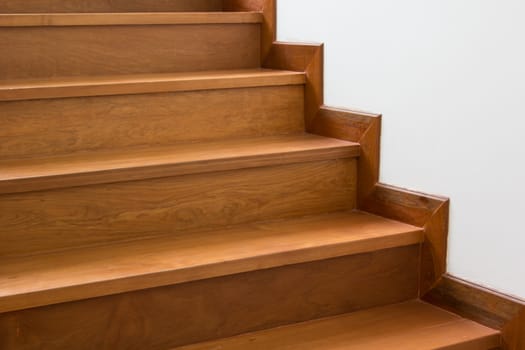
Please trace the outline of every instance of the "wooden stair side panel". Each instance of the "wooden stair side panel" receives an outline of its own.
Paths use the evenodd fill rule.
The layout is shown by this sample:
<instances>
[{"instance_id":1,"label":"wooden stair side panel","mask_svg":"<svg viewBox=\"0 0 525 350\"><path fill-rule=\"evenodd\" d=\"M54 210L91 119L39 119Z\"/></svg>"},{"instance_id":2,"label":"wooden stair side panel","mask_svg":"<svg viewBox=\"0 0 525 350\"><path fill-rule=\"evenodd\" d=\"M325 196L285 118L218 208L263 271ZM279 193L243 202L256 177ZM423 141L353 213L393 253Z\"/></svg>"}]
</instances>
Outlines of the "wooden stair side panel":
<instances>
[{"instance_id":1,"label":"wooden stair side panel","mask_svg":"<svg viewBox=\"0 0 525 350\"><path fill-rule=\"evenodd\" d=\"M77 247L109 243L117 241L137 239L172 233L183 230L211 228L267 219L286 218L355 208L356 159L335 159L276 166L125 182L25 193L5 194L0 197L0 250L1 256L26 255Z\"/></svg>"},{"instance_id":2,"label":"wooden stair side panel","mask_svg":"<svg viewBox=\"0 0 525 350\"><path fill-rule=\"evenodd\" d=\"M417 295L418 244L362 254L222 277L165 287L151 289L1 314L0 319L0 347L4 350L27 350L37 348L68 349L165 349L308 320L414 299Z\"/></svg>"},{"instance_id":3,"label":"wooden stair side panel","mask_svg":"<svg viewBox=\"0 0 525 350\"><path fill-rule=\"evenodd\" d=\"M260 24L231 24L137 25L124 25L75 26L7 27L0 28L0 73L0 79L29 79L54 77L146 73L170 73L174 72L253 68L260 67Z\"/></svg>"},{"instance_id":4,"label":"wooden stair side panel","mask_svg":"<svg viewBox=\"0 0 525 350\"><path fill-rule=\"evenodd\" d=\"M108 12L168 12L183 11L187 12L202 11L222 11L222 0L157 0L153 1L149 0L92 0L88 1L82 0L2 0L0 3L0 13L64 13L89 12L93 13Z\"/></svg>"},{"instance_id":5,"label":"wooden stair side panel","mask_svg":"<svg viewBox=\"0 0 525 350\"><path fill-rule=\"evenodd\" d=\"M84 151L98 151L134 147L152 147L169 146L175 143L302 133L304 129L303 110L303 87L298 85L261 87L157 93L152 94L102 96L0 102L0 159L4 160L37 157L53 156Z\"/></svg>"}]
</instances>

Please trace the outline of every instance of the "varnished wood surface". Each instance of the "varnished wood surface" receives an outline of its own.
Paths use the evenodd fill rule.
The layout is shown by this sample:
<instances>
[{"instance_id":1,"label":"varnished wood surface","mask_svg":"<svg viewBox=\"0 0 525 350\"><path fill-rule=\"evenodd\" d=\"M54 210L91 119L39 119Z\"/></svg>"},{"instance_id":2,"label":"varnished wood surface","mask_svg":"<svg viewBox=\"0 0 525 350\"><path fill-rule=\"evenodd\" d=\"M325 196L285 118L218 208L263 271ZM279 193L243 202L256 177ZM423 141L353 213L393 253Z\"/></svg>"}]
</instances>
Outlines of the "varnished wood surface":
<instances>
[{"instance_id":1,"label":"varnished wood surface","mask_svg":"<svg viewBox=\"0 0 525 350\"><path fill-rule=\"evenodd\" d=\"M0 313L15 310L130 291L255 270L286 265L417 244L422 242L422 230L412 226L358 212L344 212L291 220L251 224L217 231L183 234L155 239L84 249L72 250L61 253L35 256L30 259L0 260Z\"/></svg>"},{"instance_id":2,"label":"varnished wood surface","mask_svg":"<svg viewBox=\"0 0 525 350\"><path fill-rule=\"evenodd\" d=\"M73 76L110 75L152 73L164 73L229 69L244 69L260 67L260 24L196 24L174 25L118 25L47 27L4 27L0 29L0 79L26 79Z\"/></svg>"},{"instance_id":3,"label":"varnished wood surface","mask_svg":"<svg viewBox=\"0 0 525 350\"><path fill-rule=\"evenodd\" d=\"M5 194L0 197L0 256L27 255L77 247L109 244L113 242L145 238L195 229L210 229L262 220L286 218L324 213L355 208L356 168L356 159L337 159L246 169L152 179L23 193Z\"/></svg>"},{"instance_id":4,"label":"varnished wood surface","mask_svg":"<svg viewBox=\"0 0 525 350\"><path fill-rule=\"evenodd\" d=\"M264 62L268 56L272 46L276 39L277 13L276 15L277 7L276 0L223 0L223 9L226 11L257 11L261 13L263 17L261 32L261 62Z\"/></svg>"},{"instance_id":5,"label":"varnished wood surface","mask_svg":"<svg viewBox=\"0 0 525 350\"><path fill-rule=\"evenodd\" d=\"M48 189L117 182L123 179L127 181L238 169L353 157L359 156L360 144L308 134L292 135L229 140L201 143L189 143L160 148L150 147L101 152L79 153L58 157L5 161L0 161L0 194L43 190Z\"/></svg>"},{"instance_id":6,"label":"varnished wood surface","mask_svg":"<svg viewBox=\"0 0 525 350\"><path fill-rule=\"evenodd\" d=\"M153 1L149 0L48 0L2 0L0 3L0 13L32 13L67 12L140 12L146 11L151 12L184 11L218 11L222 10L222 0L157 0Z\"/></svg>"},{"instance_id":7,"label":"varnished wood surface","mask_svg":"<svg viewBox=\"0 0 525 350\"><path fill-rule=\"evenodd\" d=\"M459 350L488 350L499 345L499 335L497 331L482 326L421 302L415 301L398 304L310 322L248 334L223 340L177 348L176 350L243 350L247 349L256 350L320 350L335 349L376 350L380 349L397 350L431 350L436 349Z\"/></svg>"},{"instance_id":8,"label":"varnished wood surface","mask_svg":"<svg viewBox=\"0 0 525 350\"><path fill-rule=\"evenodd\" d=\"M503 343L503 349L508 350L525 350L525 301L514 298L462 280L446 274L433 289L424 296L424 300L443 308L447 309L462 316L488 326L502 331Z\"/></svg>"},{"instance_id":9,"label":"varnished wood surface","mask_svg":"<svg viewBox=\"0 0 525 350\"><path fill-rule=\"evenodd\" d=\"M306 77L305 94L305 120L307 131L311 131L311 124L324 102L324 46L321 44L298 44L279 42L275 42L272 46L266 59L263 63L264 67L276 69L284 69L294 71L304 72Z\"/></svg>"},{"instance_id":10,"label":"varnished wood surface","mask_svg":"<svg viewBox=\"0 0 525 350\"><path fill-rule=\"evenodd\" d=\"M302 85L276 86L132 95L123 95L0 102L0 159L5 160L35 157L53 157L71 153L116 150L123 148L158 148L180 143L293 134L304 133L303 90ZM3 169L0 165L0 175Z\"/></svg>"},{"instance_id":11,"label":"varnished wood surface","mask_svg":"<svg viewBox=\"0 0 525 350\"><path fill-rule=\"evenodd\" d=\"M313 133L321 135L360 143L362 152L359 160L358 167L359 186L358 191L358 202L360 206L371 193L379 180L380 150L381 116L376 114L323 106L310 124L309 130Z\"/></svg>"},{"instance_id":12,"label":"varnished wood surface","mask_svg":"<svg viewBox=\"0 0 525 350\"><path fill-rule=\"evenodd\" d=\"M421 280L421 296L434 287L446 271L446 260L449 214L449 202L447 198L429 195L382 184L378 184L374 187L372 192L366 197L360 205L360 209L382 216L424 228L426 238L422 247Z\"/></svg>"},{"instance_id":13,"label":"varnished wood surface","mask_svg":"<svg viewBox=\"0 0 525 350\"><path fill-rule=\"evenodd\" d=\"M144 12L137 12L131 13L50 13L16 14L4 14L0 13L0 27L41 27L64 26L89 26L112 25L141 25L190 24L231 24L254 23L262 23L263 19L262 13L256 12Z\"/></svg>"},{"instance_id":14,"label":"varnished wood surface","mask_svg":"<svg viewBox=\"0 0 525 350\"><path fill-rule=\"evenodd\" d=\"M232 336L237 334L269 328L413 299L417 296L418 262L419 244L332 259L256 271L181 284L13 312L0 314L0 349L5 350L61 349L90 350L97 349L162 350L197 342Z\"/></svg>"},{"instance_id":15,"label":"varnished wood surface","mask_svg":"<svg viewBox=\"0 0 525 350\"><path fill-rule=\"evenodd\" d=\"M211 89L222 89L246 87L276 86L287 85L297 85L304 84L305 78L303 73L256 68L256 69L169 73L163 74L145 74L123 75L66 77L47 79L30 79L8 80L0 81L0 101L92 96L128 94L138 94L160 92L193 91Z\"/></svg>"}]
</instances>

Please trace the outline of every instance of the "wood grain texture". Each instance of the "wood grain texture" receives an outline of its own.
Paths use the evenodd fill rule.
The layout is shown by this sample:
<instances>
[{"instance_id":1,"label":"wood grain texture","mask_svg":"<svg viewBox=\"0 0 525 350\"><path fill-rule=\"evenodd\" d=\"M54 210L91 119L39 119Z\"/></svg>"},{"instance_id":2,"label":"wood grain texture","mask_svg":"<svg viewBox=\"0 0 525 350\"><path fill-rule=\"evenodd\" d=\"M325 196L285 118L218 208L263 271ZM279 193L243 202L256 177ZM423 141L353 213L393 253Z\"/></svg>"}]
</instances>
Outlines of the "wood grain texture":
<instances>
[{"instance_id":1,"label":"wood grain texture","mask_svg":"<svg viewBox=\"0 0 525 350\"><path fill-rule=\"evenodd\" d=\"M272 329L221 340L178 348L173 350L242 350L246 349L261 350L318 350L335 349L376 350L380 349L399 350L432 350L437 349L460 350L488 350L499 344L499 336L498 332L421 302L411 300L411 302L376 308L340 316Z\"/></svg>"},{"instance_id":2,"label":"wood grain texture","mask_svg":"<svg viewBox=\"0 0 525 350\"><path fill-rule=\"evenodd\" d=\"M441 307L482 324L502 331L503 343L503 349L508 350L525 350L525 301L520 300L465 281L448 275L443 277L437 285L422 298L427 301Z\"/></svg>"},{"instance_id":3,"label":"wood grain texture","mask_svg":"<svg viewBox=\"0 0 525 350\"><path fill-rule=\"evenodd\" d=\"M165 12L160 13L150 12L140 12L132 13L128 12L126 13L48 13L20 14L4 14L0 13L0 27L42 27L65 26L95 26L106 25L110 26L119 25L148 25L153 24L157 25L180 24L230 24L263 23L263 13L253 12Z\"/></svg>"},{"instance_id":4,"label":"wood grain texture","mask_svg":"<svg viewBox=\"0 0 525 350\"><path fill-rule=\"evenodd\" d=\"M230 70L157 74L144 74L105 76L73 77L66 77L43 79L32 79L12 80L0 82L0 101L5 101L37 99L95 96L103 96L127 94L136 94L189 91L251 87L297 85L304 84L306 78L300 73L262 69L248 69L246 70Z\"/></svg>"},{"instance_id":5,"label":"wood grain texture","mask_svg":"<svg viewBox=\"0 0 525 350\"><path fill-rule=\"evenodd\" d=\"M309 129L312 133L316 134L360 143L362 150L358 165L358 176L359 180L358 193L358 206L370 195L379 180L380 150L381 115L324 106L321 108L312 122Z\"/></svg>"},{"instance_id":6,"label":"wood grain texture","mask_svg":"<svg viewBox=\"0 0 525 350\"><path fill-rule=\"evenodd\" d=\"M192 12L195 11L221 11L222 7L222 0L157 0L153 1L149 0L92 0L88 1L82 0L2 0L0 3L0 13L56 13L79 12L89 12L94 13L99 12L161 12L184 11Z\"/></svg>"},{"instance_id":7,"label":"wood grain texture","mask_svg":"<svg viewBox=\"0 0 525 350\"><path fill-rule=\"evenodd\" d=\"M276 11L276 0L223 0L223 9L226 11L258 11L263 15L263 19L261 31L261 62L264 62L268 56L272 46L276 39L276 24L277 20Z\"/></svg>"},{"instance_id":8,"label":"wood grain texture","mask_svg":"<svg viewBox=\"0 0 525 350\"><path fill-rule=\"evenodd\" d=\"M79 152L94 152L132 148L163 147L179 143L211 141L220 139L243 138L304 133L303 100L303 87L298 85L167 93L107 96L0 102L0 159L5 161L33 157L47 157Z\"/></svg>"},{"instance_id":9,"label":"wood grain texture","mask_svg":"<svg viewBox=\"0 0 525 350\"><path fill-rule=\"evenodd\" d=\"M24 192L117 182L123 179L128 181L194 174L212 173L211 172L325 160L358 157L360 149L359 144L307 134L224 140L212 142L180 144L168 147L133 149L125 149L113 151L73 154L60 157L6 161L0 161L0 194Z\"/></svg>"},{"instance_id":10,"label":"wood grain texture","mask_svg":"<svg viewBox=\"0 0 525 350\"><path fill-rule=\"evenodd\" d=\"M19 311L0 315L0 346L3 350L54 349L97 349L162 350L197 342L226 337L248 332L409 300L417 297L418 262L419 246L415 245L320 261L264 270L176 285Z\"/></svg>"},{"instance_id":11,"label":"wood grain texture","mask_svg":"<svg viewBox=\"0 0 525 350\"><path fill-rule=\"evenodd\" d=\"M356 160L352 159L342 159L200 174L45 191L2 195L0 201L0 256L25 255L85 246L107 244L118 241L138 239L195 229L209 229L267 219L275 219L353 209L355 205Z\"/></svg>"},{"instance_id":12,"label":"wood grain texture","mask_svg":"<svg viewBox=\"0 0 525 350\"><path fill-rule=\"evenodd\" d=\"M324 98L324 55L324 46L321 44L296 44L279 42L275 42L272 46L268 56L264 62L264 67L276 69L282 69L294 71L304 72L306 76L305 95L305 120L307 131L311 130L311 125L320 108L323 104Z\"/></svg>"},{"instance_id":13,"label":"wood grain texture","mask_svg":"<svg viewBox=\"0 0 525 350\"><path fill-rule=\"evenodd\" d=\"M172 236L93 248L77 249L49 255L34 256L29 259L0 260L0 313L10 311L125 292L262 269L399 247L420 244L423 238L422 229L360 212L343 212L290 220L256 223L216 231L184 233Z\"/></svg>"},{"instance_id":14,"label":"wood grain texture","mask_svg":"<svg viewBox=\"0 0 525 350\"><path fill-rule=\"evenodd\" d=\"M420 227L424 227L425 235L425 241L422 247L421 258L421 279L420 290L422 296L432 288L446 271L446 259L449 213L449 199L411 191L382 184L378 184L367 198L366 197L359 208L365 211Z\"/></svg>"},{"instance_id":15,"label":"wood grain texture","mask_svg":"<svg viewBox=\"0 0 525 350\"><path fill-rule=\"evenodd\" d=\"M27 79L70 76L153 73L169 73L174 72L253 68L260 67L260 24L206 24L204 25L134 25L100 26L34 27L0 28L0 71L0 79Z\"/></svg>"}]
</instances>

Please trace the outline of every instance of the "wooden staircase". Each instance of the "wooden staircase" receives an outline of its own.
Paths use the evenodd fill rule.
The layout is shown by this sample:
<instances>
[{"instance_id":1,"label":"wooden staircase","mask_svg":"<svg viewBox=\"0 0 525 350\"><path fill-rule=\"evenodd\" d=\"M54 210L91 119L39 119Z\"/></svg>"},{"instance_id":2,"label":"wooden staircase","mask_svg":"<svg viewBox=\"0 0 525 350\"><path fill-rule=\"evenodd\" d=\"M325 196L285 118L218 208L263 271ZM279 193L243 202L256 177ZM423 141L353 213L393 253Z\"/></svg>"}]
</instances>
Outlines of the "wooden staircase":
<instances>
[{"instance_id":1,"label":"wooden staircase","mask_svg":"<svg viewBox=\"0 0 525 350\"><path fill-rule=\"evenodd\" d=\"M347 349L472 349L487 350L501 347L501 333L418 300L444 273L444 244L446 237L446 216L445 200L406 193L396 194L378 183L378 116L322 107L322 51L316 46L275 43L275 0L5 0L0 2L0 331L0 349L112 349L199 350L276 349L326 350Z\"/></svg>"}]
</instances>

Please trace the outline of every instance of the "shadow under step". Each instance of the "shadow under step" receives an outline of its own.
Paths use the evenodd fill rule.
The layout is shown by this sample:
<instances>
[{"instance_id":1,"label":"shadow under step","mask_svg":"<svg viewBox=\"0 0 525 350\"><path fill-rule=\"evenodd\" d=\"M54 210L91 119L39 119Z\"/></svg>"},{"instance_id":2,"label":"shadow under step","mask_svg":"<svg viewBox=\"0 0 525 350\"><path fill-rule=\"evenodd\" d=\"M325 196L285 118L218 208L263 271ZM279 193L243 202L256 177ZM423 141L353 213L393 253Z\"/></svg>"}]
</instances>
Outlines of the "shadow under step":
<instances>
[{"instance_id":1,"label":"shadow under step","mask_svg":"<svg viewBox=\"0 0 525 350\"><path fill-rule=\"evenodd\" d=\"M150 288L282 266L414 245L421 243L423 239L422 229L362 212L350 211L293 219L246 224L212 231L184 233L151 239L103 246L85 248L1 261L0 266L0 313L5 312Z\"/></svg>"},{"instance_id":2,"label":"shadow under step","mask_svg":"<svg viewBox=\"0 0 525 350\"><path fill-rule=\"evenodd\" d=\"M334 317L306 322L194 345L179 347L172 350L248 350L326 350L330 349L361 350L395 349L406 350L429 350L433 349L460 350L487 350L499 347L501 341L499 332L460 317L420 301L409 302L371 309Z\"/></svg>"}]
</instances>

